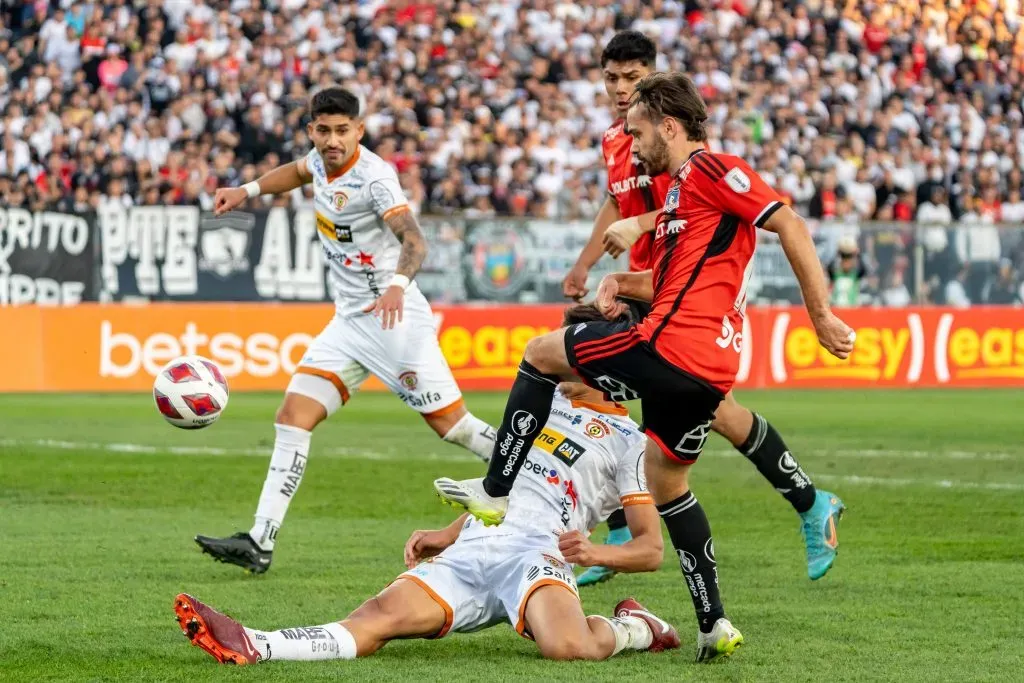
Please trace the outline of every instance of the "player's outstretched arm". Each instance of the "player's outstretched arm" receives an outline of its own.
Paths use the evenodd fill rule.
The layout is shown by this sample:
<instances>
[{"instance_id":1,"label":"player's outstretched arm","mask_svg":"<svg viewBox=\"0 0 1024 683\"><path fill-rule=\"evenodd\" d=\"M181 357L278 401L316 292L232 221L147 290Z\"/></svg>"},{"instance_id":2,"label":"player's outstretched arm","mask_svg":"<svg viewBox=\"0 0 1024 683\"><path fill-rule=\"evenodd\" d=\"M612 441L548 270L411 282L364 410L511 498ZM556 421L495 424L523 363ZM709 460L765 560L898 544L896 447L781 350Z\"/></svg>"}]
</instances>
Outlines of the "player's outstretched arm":
<instances>
[{"instance_id":1,"label":"player's outstretched arm","mask_svg":"<svg viewBox=\"0 0 1024 683\"><path fill-rule=\"evenodd\" d=\"M218 188L215 194L214 211L217 216L227 212L243 203L246 199L254 198L263 194L278 194L285 193L312 181L312 177L307 168L305 158L276 167L256 180L239 187L231 188Z\"/></svg>"},{"instance_id":2,"label":"player's outstretched arm","mask_svg":"<svg viewBox=\"0 0 1024 683\"><path fill-rule=\"evenodd\" d=\"M559 541L559 548L566 561L585 567L598 565L620 572L644 572L657 570L662 563L664 552L660 518L653 501L625 506L627 524L632 535L632 540L620 546L592 544L587 536L576 530L561 534Z\"/></svg>"},{"instance_id":3,"label":"player's outstretched arm","mask_svg":"<svg viewBox=\"0 0 1024 683\"><path fill-rule=\"evenodd\" d=\"M440 530L418 530L413 532L406 544L404 550L404 561L407 567L411 569L424 559L435 556L450 546L456 541L469 514L467 513L457 518L448 526Z\"/></svg>"},{"instance_id":4,"label":"player's outstretched arm","mask_svg":"<svg viewBox=\"0 0 1024 683\"><path fill-rule=\"evenodd\" d=\"M822 346L835 356L842 359L847 358L852 351L855 336L853 330L831 312L829 305L829 289L810 234L802 218L787 206L783 206L766 221L763 228L778 234L781 244L798 280L807 310Z\"/></svg>"},{"instance_id":5,"label":"player's outstretched arm","mask_svg":"<svg viewBox=\"0 0 1024 683\"><path fill-rule=\"evenodd\" d=\"M644 214L616 221L609 226L603 235L603 247L606 252L616 258L631 248L645 232L654 232L660 210L655 210Z\"/></svg>"},{"instance_id":6,"label":"player's outstretched arm","mask_svg":"<svg viewBox=\"0 0 1024 683\"><path fill-rule=\"evenodd\" d=\"M621 218L617 202L612 195L608 195L595 218L592 234L577 260L575 264L563 280L563 296L579 301L590 292L586 287L586 280L590 270L602 256L604 250L603 241L605 233L610 226Z\"/></svg>"}]
</instances>

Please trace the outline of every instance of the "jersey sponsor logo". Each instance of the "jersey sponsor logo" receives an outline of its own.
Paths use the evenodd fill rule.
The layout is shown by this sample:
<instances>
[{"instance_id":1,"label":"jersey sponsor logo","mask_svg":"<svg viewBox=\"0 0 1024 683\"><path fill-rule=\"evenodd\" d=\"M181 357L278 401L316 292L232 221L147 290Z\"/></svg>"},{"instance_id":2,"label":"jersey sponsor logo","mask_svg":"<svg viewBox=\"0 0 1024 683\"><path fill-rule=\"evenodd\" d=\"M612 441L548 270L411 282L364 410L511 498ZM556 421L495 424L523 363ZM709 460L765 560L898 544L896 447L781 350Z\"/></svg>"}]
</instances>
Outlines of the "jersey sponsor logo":
<instances>
[{"instance_id":1,"label":"jersey sponsor logo","mask_svg":"<svg viewBox=\"0 0 1024 683\"><path fill-rule=\"evenodd\" d=\"M707 559L712 562L715 562L715 558L713 542L713 538L708 538L705 545L704 549L704 553Z\"/></svg>"},{"instance_id":2,"label":"jersey sponsor logo","mask_svg":"<svg viewBox=\"0 0 1024 683\"><path fill-rule=\"evenodd\" d=\"M347 225L337 225L319 212L315 214L317 230L330 240L338 242L351 243L353 240L351 227Z\"/></svg>"},{"instance_id":3,"label":"jersey sponsor logo","mask_svg":"<svg viewBox=\"0 0 1024 683\"><path fill-rule=\"evenodd\" d=\"M334 210L339 212L342 211L349 201L348 195L343 191L339 190L333 193L332 202Z\"/></svg>"},{"instance_id":4,"label":"jersey sponsor logo","mask_svg":"<svg viewBox=\"0 0 1024 683\"><path fill-rule=\"evenodd\" d=\"M673 220L661 221L659 222L656 229L655 239L660 239L670 235L677 235L685 230L688 221L685 219L671 219Z\"/></svg>"},{"instance_id":5,"label":"jersey sponsor logo","mask_svg":"<svg viewBox=\"0 0 1024 683\"><path fill-rule=\"evenodd\" d=\"M326 179L326 171L324 163L322 159L319 154L313 159L312 166L312 171L314 175L319 177L322 179Z\"/></svg>"},{"instance_id":6,"label":"jersey sponsor logo","mask_svg":"<svg viewBox=\"0 0 1024 683\"><path fill-rule=\"evenodd\" d=\"M610 428L605 424L593 417L584 428L588 435L595 439L599 439L610 434Z\"/></svg>"},{"instance_id":7,"label":"jersey sponsor logo","mask_svg":"<svg viewBox=\"0 0 1024 683\"><path fill-rule=\"evenodd\" d=\"M725 175L726 184L735 192L742 194L750 191L751 187L751 182L749 177L740 168L734 168Z\"/></svg>"},{"instance_id":8,"label":"jersey sponsor logo","mask_svg":"<svg viewBox=\"0 0 1024 683\"><path fill-rule=\"evenodd\" d=\"M566 584L574 590L576 585L574 575L566 569L559 569L549 566L544 566L541 571L541 574L546 578L554 578Z\"/></svg>"},{"instance_id":9,"label":"jersey sponsor logo","mask_svg":"<svg viewBox=\"0 0 1024 683\"><path fill-rule=\"evenodd\" d=\"M696 558L690 553L684 550L677 550L680 566L684 573L688 574L694 571L696 567Z\"/></svg>"},{"instance_id":10,"label":"jersey sponsor logo","mask_svg":"<svg viewBox=\"0 0 1024 683\"><path fill-rule=\"evenodd\" d=\"M588 326L586 322L582 322L574 326L573 331L573 335L577 335Z\"/></svg>"},{"instance_id":11,"label":"jersey sponsor logo","mask_svg":"<svg viewBox=\"0 0 1024 683\"><path fill-rule=\"evenodd\" d=\"M515 412L512 418L511 430L518 436L525 437L535 429L537 424L536 418L530 413L526 411L520 410Z\"/></svg>"},{"instance_id":12,"label":"jersey sponsor logo","mask_svg":"<svg viewBox=\"0 0 1024 683\"><path fill-rule=\"evenodd\" d=\"M534 445L544 451L564 461L571 467L585 452L584 447L558 432L546 427L538 435Z\"/></svg>"},{"instance_id":13,"label":"jersey sponsor logo","mask_svg":"<svg viewBox=\"0 0 1024 683\"><path fill-rule=\"evenodd\" d=\"M722 327L721 336L715 339L715 344L723 349L731 348L737 353L741 353L743 340L742 327L738 332L734 327L728 316L724 316L722 320Z\"/></svg>"},{"instance_id":14,"label":"jersey sponsor logo","mask_svg":"<svg viewBox=\"0 0 1024 683\"><path fill-rule=\"evenodd\" d=\"M403 402L414 408L421 408L429 406L440 401L441 397L440 393L427 391L416 394L410 394L400 393L399 396Z\"/></svg>"},{"instance_id":15,"label":"jersey sponsor logo","mask_svg":"<svg viewBox=\"0 0 1024 683\"><path fill-rule=\"evenodd\" d=\"M613 194L618 195L626 193L635 189L639 189L647 187L651 184L651 179L649 175L641 175L637 176L631 176L622 180L612 182L610 189Z\"/></svg>"},{"instance_id":16,"label":"jersey sponsor logo","mask_svg":"<svg viewBox=\"0 0 1024 683\"><path fill-rule=\"evenodd\" d=\"M614 138L618 136L623 130L623 125L624 124L620 123L613 126L606 130L604 134L604 139L609 140Z\"/></svg>"},{"instance_id":17,"label":"jersey sponsor logo","mask_svg":"<svg viewBox=\"0 0 1024 683\"><path fill-rule=\"evenodd\" d=\"M411 391L416 391L418 384L418 377L416 372L412 371L406 371L398 374L398 379L402 386Z\"/></svg>"},{"instance_id":18,"label":"jersey sponsor logo","mask_svg":"<svg viewBox=\"0 0 1024 683\"><path fill-rule=\"evenodd\" d=\"M680 184L678 182L673 184L667 192L665 202L663 207L665 211L671 211L679 207Z\"/></svg>"}]
</instances>

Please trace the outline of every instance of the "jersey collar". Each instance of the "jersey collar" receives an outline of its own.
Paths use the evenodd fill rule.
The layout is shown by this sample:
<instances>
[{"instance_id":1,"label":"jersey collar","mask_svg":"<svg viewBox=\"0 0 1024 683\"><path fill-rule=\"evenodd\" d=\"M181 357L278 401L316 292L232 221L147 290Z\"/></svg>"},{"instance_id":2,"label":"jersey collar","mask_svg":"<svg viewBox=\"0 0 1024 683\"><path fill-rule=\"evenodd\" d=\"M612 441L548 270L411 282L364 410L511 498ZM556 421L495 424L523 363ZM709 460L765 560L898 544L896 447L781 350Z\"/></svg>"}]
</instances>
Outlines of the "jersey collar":
<instances>
[{"instance_id":1,"label":"jersey collar","mask_svg":"<svg viewBox=\"0 0 1024 683\"><path fill-rule=\"evenodd\" d=\"M698 148L692 152L673 175L673 177L678 177L696 155L707 151L706 148Z\"/></svg>"},{"instance_id":2,"label":"jersey collar","mask_svg":"<svg viewBox=\"0 0 1024 683\"><path fill-rule=\"evenodd\" d=\"M343 165L337 172L328 174L326 176L328 182L332 182L346 173L357 163L360 157L361 148L359 146L348 162Z\"/></svg>"},{"instance_id":3,"label":"jersey collar","mask_svg":"<svg viewBox=\"0 0 1024 683\"><path fill-rule=\"evenodd\" d=\"M604 414L623 416L628 416L629 412L626 407L618 403L595 403L586 401L572 400L571 403L572 407L588 409L592 411Z\"/></svg>"}]
</instances>

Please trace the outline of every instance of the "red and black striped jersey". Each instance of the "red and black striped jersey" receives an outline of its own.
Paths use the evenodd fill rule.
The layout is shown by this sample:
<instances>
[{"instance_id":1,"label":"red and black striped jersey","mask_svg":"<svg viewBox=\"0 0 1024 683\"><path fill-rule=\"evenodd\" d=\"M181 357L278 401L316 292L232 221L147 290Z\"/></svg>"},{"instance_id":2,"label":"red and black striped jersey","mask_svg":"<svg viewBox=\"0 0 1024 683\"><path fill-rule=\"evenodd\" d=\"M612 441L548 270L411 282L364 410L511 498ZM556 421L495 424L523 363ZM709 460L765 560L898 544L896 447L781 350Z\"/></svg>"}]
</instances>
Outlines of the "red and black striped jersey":
<instances>
[{"instance_id":1,"label":"red and black striped jersey","mask_svg":"<svg viewBox=\"0 0 1024 683\"><path fill-rule=\"evenodd\" d=\"M633 137L624 131L624 120L619 120L605 132L602 142L602 152L607 171L608 182L607 187L609 194L617 204L622 219L637 216L659 209L663 204L666 191L672 180L672 176L666 172L652 177L645 171L633 152ZM652 268L651 250L653 239L652 233L644 233L630 250L629 261L631 271L641 271Z\"/></svg>"},{"instance_id":2,"label":"red and black striped jersey","mask_svg":"<svg viewBox=\"0 0 1024 683\"><path fill-rule=\"evenodd\" d=\"M724 393L732 387L739 365L746 291L755 245L755 227L761 227L783 204L779 196L742 158L698 150L685 162L674 177L657 220L652 250L654 294L651 312L637 329L663 359Z\"/></svg>"}]
</instances>

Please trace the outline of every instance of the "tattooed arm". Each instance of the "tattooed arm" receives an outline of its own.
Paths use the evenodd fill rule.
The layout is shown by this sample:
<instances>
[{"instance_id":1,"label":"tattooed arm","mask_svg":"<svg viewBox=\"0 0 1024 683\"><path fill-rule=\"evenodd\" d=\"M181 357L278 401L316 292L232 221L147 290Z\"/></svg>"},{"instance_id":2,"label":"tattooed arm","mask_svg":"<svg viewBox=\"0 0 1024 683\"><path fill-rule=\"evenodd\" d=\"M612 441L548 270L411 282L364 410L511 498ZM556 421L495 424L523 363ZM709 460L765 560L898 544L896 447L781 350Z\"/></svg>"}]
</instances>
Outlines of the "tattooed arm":
<instances>
[{"instance_id":1,"label":"tattooed arm","mask_svg":"<svg viewBox=\"0 0 1024 683\"><path fill-rule=\"evenodd\" d=\"M412 280L418 272L427 254L427 245L423 234L415 217L406 206L393 209L385 218L385 222L401 244L401 251L396 269L396 274L404 276Z\"/></svg>"}]
</instances>

